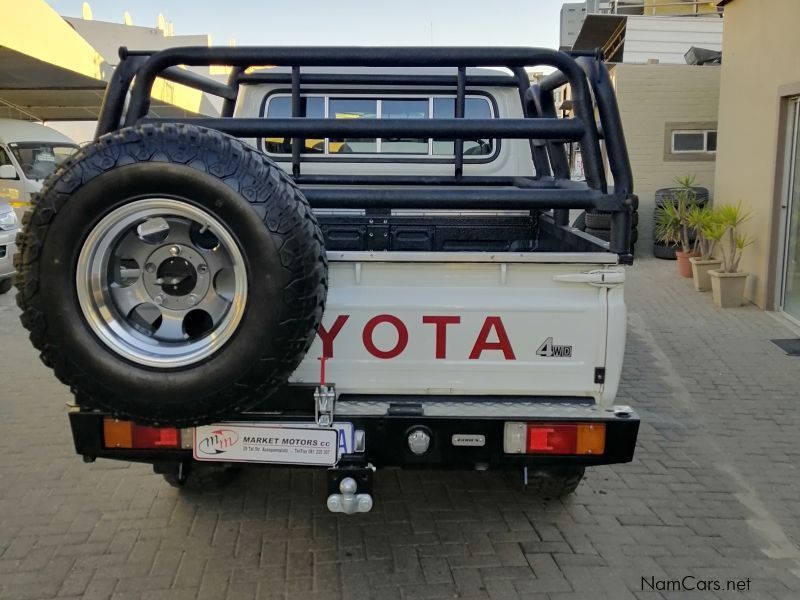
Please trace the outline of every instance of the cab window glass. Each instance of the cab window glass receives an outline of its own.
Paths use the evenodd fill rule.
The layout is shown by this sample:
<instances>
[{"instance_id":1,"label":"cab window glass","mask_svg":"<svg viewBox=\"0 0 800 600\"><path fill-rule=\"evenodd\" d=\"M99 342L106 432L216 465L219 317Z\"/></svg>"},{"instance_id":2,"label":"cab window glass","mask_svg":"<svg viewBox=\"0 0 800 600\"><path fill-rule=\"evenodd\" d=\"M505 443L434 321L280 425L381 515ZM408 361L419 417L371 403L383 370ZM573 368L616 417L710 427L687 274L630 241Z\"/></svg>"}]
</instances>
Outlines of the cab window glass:
<instances>
[{"instance_id":1,"label":"cab window glass","mask_svg":"<svg viewBox=\"0 0 800 600\"><path fill-rule=\"evenodd\" d=\"M427 97L423 99L382 99L381 104L381 119L429 119L429 101ZM395 137L397 138L381 138L380 152L388 154L428 154L429 142L427 138Z\"/></svg>"},{"instance_id":2,"label":"cab window glass","mask_svg":"<svg viewBox=\"0 0 800 600\"><path fill-rule=\"evenodd\" d=\"M377 118L377 100L365 98L330 98L328 118L343 119ZM377 138L330 138L328 152L334 154L356 153L361 154L377 152Z\"/></svg>"},{"instance_id":3,"label":"cab window glass","mask_svg":"<svg viewBox=\"0 0 800 600\"><path fill-rule=\"evenodd\" d=\"M279 96L270 99L267 109L267 118L280 119L292 117L291 97ZM324 97L301 97L301 115L306 118L324 118ZM277 154L291 154L292 150L291 139L280 137L271 137L263 139L266 152ZM324 153L324 139L305 139L303 153Z\"/></svg>"},{"instance_id":4,"label":"cab window glass","mask_svg":"<svg viewBox=\"0 0 800 600\"><path fill-rule=\"evenodd\" d=\"M491 119L492 115L489 103L484 98L465 98L465 119ZM465 139L463 143L464 156L490 155L492 151L491 139ZM455 118L455 98L434 98L433 117L442 119ZM445 140L433 139L433 155L454 155L454 140Z\"/></svg>"},{"instance_id":5,"label":"cab window glass","mask_svg":"<svg viewBox=\"0 0 800 600\"><path fill-rule=\"evenodd\" d=\"M402 96L358 97L310 95L302 97L302 116L314 118L355 119L410 119L455 118L455 96L424 96L418 97ZM363 154L402 155L425 157L454 157L454 140L418 138L400 136L388 138L352 138L306 139L304 145L303 154L323 153L330 155ZM465 119L494 119L490 101L484 97L473 96L465 98ZM270 118L291 118L291 98L288 94L272 95L268 98L265 117ZM464 157L490 156L494 150L493 140L486 138L464 140ZM264 150L270 154L290 155L292 148L291 140L279 137L264 138Z\"/></svg>"}]
</instances>

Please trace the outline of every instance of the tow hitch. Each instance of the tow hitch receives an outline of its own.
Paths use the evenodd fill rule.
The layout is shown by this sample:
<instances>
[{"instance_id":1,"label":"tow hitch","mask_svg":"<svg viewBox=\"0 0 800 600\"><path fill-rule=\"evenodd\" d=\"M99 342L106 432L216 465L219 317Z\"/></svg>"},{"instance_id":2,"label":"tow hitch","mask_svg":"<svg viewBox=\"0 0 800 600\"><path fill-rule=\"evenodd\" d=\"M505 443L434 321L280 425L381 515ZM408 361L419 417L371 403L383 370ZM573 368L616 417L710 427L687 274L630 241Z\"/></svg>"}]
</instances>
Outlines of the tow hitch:
<instances>
[{"instance_id":1,"label":"tow hitch","mask_svg":"<svg viewBox=\"0 0 800 600\"><path fill-rule=\"evenodd\" d=\"M327 508L332 512L349 514L369 512L373 508L372 488L375 469L372 465L360 466L354 464L339 466L328 470L327 474L328 488Z\"/></svg>"},{"instance_id":2,"label":"tow hitch","mask_svg":"<svg viewBox=\"0 0 800 600\"><path fill-rule=\"evenodd\" d=\"M340 460L334 468L329 469L327 474L328 490L327 507L331 512L349 514L369 512L373 508L372 487L374 467L361 461L352 462ZM325 376L325 365L328 358L323 355L320 359L320 384L314 392L316 425L320 427L332 427L335 415L335 405L336 399L335 386L327 384Z\"/></svg>"}]
</instances>

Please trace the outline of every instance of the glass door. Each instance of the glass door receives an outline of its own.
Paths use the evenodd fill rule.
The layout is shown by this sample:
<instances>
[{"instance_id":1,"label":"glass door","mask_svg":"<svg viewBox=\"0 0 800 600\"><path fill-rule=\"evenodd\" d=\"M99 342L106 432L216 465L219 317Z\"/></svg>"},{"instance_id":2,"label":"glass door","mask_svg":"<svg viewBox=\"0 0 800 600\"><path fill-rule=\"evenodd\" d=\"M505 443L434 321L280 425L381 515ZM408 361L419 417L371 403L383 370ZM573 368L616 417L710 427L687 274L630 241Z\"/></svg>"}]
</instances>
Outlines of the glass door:
<instances>
[{"instance_id":1,"label":"glass door","mask_svg":"<svg viewBox=\"0 0 800 600\"><path fill-rule=\"evenodd\" d=\"M791 104L790 119L790 137L788 161L788 183L784 214L786 220L782 288L782 310L792 319L800 322L800 98L795 98Z\"/></svg>"}]
</instances>

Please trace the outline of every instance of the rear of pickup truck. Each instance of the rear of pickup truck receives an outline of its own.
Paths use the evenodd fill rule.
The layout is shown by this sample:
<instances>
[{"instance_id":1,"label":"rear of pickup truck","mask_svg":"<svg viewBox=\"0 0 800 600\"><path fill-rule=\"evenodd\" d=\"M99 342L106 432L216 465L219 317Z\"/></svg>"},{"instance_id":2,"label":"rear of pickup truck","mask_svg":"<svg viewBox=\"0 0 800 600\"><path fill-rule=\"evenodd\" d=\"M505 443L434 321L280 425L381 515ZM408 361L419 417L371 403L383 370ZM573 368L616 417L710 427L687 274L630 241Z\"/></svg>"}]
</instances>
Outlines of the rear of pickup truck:
<instances>
[{"instance_id":1,"label":"rear of pickup truck","mask_svg":"<svg viewBox=\"0 0 800 600\"><path fill-rule=\"evenodd\" d=\"M342 479L361 481L357 495L370 494L372 470L379 468L517 469L522 480L579 472L585 466L631 461L640 420L630 407L614 405L625 346L624 270L610 253L561 254L411 253L336 252L329 254L330 288L326 312L317 338L287 387L275 397L231 420L195 428L158 430L115 420L105 415L74 410L71 415L78 453L86 456L149 461L165 473L190 473L193 465L228 467L239 462L254 465L287 464L328 467L332 497L337 498ZM328 442L318 434L321 421L330 431ZM136 444L138 429L155 433ZM344 500L334 500L334 506L347 506Z\"/></svg>"},{"instance_id":2,"label":"rear of pickup truck","mask_svg":"<svg viewBox=\"0 0 800 600\"><path fill-rule=\"evenodd\" d=\"M76 450L88 463L100 458L149 463L174 486L227 480L243 466L327 468L329 510L353 514L371 509L374 474L383 468L514 469L524 483L559 494L574 491L586 466L629 462L635 450L639 419L631 407L616 404L625 345L624 266L632 263L633 181L611 81L600 54L573 54L537 48L187 48L121 53L98 120L97 138L49 178L25 223L16 260L22 321L45 362L75 395L68 412ZM149 94L158 77L222 98L220 117L163 118L152 115ZM605 241L569 225L578 211L591 211L609 225ZM230 65L228 84L207 79L180 66ZM557 118L554 95L564 84L571 86L572 114ZM579 147L586 179L572 179L569 159ZM544 65L554 71L532 84L525 68Z\"/></svg>"}]
</instances>

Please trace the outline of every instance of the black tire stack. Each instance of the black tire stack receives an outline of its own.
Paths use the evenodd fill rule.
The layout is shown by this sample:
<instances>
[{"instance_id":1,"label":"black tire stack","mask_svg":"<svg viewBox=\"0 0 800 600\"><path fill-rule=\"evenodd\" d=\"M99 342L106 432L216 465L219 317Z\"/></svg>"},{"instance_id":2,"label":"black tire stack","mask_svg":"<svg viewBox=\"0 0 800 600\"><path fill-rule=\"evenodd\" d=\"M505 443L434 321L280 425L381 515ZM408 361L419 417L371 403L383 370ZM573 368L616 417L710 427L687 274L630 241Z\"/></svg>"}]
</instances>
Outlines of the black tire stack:
<instances>
[{"instance_id":1,"label":"black tire stack","mask_svg":"<svg viewBox=\"0 0 800 600\"><path fill-rule=\"evenodd\" d=\"M675 203L675 193L681 189L673 186L672 188L659 188L655 193L655 205L653 219L653 255L657 258L669 260L675 260L677 245L657 241L657 222L658 212L663 206L669 202ZM709 189L702 187L691 187L695 194L697 205L704 206L709 202ZM690 241L694 241L694 236L692 236Z\"/></svg>"},{"instance_id":2,"label":"black tire stack","mask_svg":"<svg viewBox=\"0 0 800 600\"><path fill-rule=\"evenodd\" d=\"M573 226L586 233L605 241L610 241L611 217L611 213L598 210L589 210L578 216L573 224ZM638 198L634 196L632 218L631 243L630 251L632 255L638 238L638 224L639 220L638 209Z\"/></svg>"}]
</instances>

